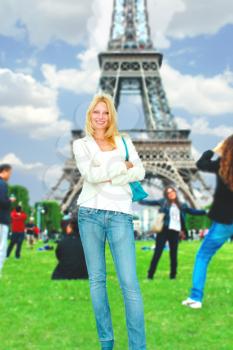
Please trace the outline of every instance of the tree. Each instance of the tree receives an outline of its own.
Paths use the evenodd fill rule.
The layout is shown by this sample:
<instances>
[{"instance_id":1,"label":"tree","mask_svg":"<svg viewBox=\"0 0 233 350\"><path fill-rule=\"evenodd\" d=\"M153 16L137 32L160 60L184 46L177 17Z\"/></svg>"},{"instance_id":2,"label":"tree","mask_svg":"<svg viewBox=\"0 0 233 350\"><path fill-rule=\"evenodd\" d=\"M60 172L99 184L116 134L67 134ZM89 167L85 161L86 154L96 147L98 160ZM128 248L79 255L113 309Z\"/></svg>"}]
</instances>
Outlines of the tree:
<instances>
[{"instance_id":1,"label":"tree","mask_svg":"<svg viewBox=\"0 0 233 350\"><path fill-rule=\"evenodd\" d=\"M62 217L62 215L59 203L53 200L46 200L39 202L35 203L35 218L37 225L39 225L41 230L45 230L43 229L47 228L49 233L50 232L54 229L57 231L60 231L60 224Z\"/></svg>"},{"instance_id":2,"label":"tree","mask_svg":"<svg viewBox=\"0 0 233 350\"><path fill-rule=\"evenodd\" d=\"M21 204L22 208L27 214L29 216L31 212L31 208L29 202L29 194L27 188L24 187L20 185L9 185L9 195L14 195L16 199L16 201L12 203L12 208L15 208L17 205Z\"/></svg>"}]
</instances>

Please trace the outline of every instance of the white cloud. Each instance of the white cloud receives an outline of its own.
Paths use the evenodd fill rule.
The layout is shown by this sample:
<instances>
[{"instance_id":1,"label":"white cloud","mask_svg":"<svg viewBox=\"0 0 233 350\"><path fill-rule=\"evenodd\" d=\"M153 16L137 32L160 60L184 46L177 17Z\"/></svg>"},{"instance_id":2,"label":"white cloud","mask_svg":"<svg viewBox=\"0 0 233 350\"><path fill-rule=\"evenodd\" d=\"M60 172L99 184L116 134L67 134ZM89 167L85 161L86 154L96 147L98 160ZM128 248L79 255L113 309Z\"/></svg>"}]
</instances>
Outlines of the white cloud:
<instances>
[{"instance_id":1,"label":"white cloud","mask_svg":"<svg viewBox=\"0 0 233 350\"><path fill-rule=\"evenodd\" d=\"M33 7L30 0L1 0L0 7L0 34L21 38L27 36L32 44L38 47L42 47L57 39L62 40L72 45L88 42L88 38L91 32L93 32L92 37L95 45L100 46L106 44L110 30L111 15L113 7L113 0L109 1L97 0L86 0L85 2L74 0L64 1L66 0L38 0L33 2ZM206 0L148 0L148 6L149 18L153 41L157 47L165 47L169 46L170 37L177 38L193 37L202 34L211 34L215 33L226 24L233 23L233 2L230 0L214 0L210 1Z\"/></svg>"},{"instance_id":2,"label":"white cloud","mask_svg":"<svg viewBox=\"0 0 233 350\"><path fill-rule=\"evenodd\" d=\"M156 0L148 0L149 24L150 24L152 40L156 47L165 48L170 45L169 39L167 37L167 31L168 27L174 16L178 13L183 13L185 10L185 6L184 1L180 0L162 0L164 1Z\"/></svg>"},{"instance_id":3,"label":"white cloud","mask_svg":"<svg viewBox=\"0 0 233 350\"><path fill-rule=\"evenodd\" d=\"M230 0L220 0L222 1L214 0L210 1L206 0L192 1L194 0L183 0L185 5L186 9L183 13L177 13L173 18L168 28L167 33L169 35L176 38L192 37L203 34L214 34L221 28L227 24L233 24L233 2Z\"/></svg>"},{"instance_id":4,"label":"white cloud","mask_svg":"<svg viewBox=\"0 0 233 350\"><path fill-rule=\"evenodd\" d=\"M201 154L197 148L192 145L191 150L192 155L195 161L196 161L200 158Z\"/></svg>"},{"instance_id":5,"label":"white cloud","mask_svg":"<svg viewBox=\"0 0 233 350\"><path fill-rule=\"evenodd\" d=\"M26 128L31 136L41 138L68 130L70 126L68 121L59 119L59 111L57 105L57 89L65 89L78 94L82 93L93 94L96 90L100 72L97 58L97 54L106 48L109 37L113 1L104 2L100 0L92 0L82 5L72 0L67 3L63 0L59 0L51 6L51 0L44 0L36 2L35 7L27 6L28 13L24 14L25 11L19 11L18 15L22 23L26 24L31 40L36 45L55 38L59 38L70 43L77 43L85 37L86 49L77 56L81 67L77 69L57 69L55 65L45 64L41 67L47 84L37 82L28 74L14 73L8 70L3 71L8 80L5 90L0 89L0 103L2 95L3 103L0 108L0 117L8 127ZM184 75L164 63L161 72L171 106L181 108L193 114L218 115L225 113L230 113L233 109L233 97L232 76L226 73L220 74L211 78L207 78L201 75L196 76ZM207 32L209 27L206 22L211 23L213 28L218 28L231 20L230 10L231 4L225 0L228 13L223 8L220 12L221 21L214 17L212 23L210 17L205 15L210 10L208 1L171 0L157 1L148 0L149 18L152 29L152 38L156 35L160 37L160 46L169 45L167 34L180 37L187 35L195 35L195 30L191 33L191 28L196 28L196 34L200 29L197 19L201 12L205 18L203 33ZM189 14L193 8L193 17L186 26L182 35L175 26L177 16L181 19ZM3 21L0 25L0 30L11 28L13 36L25 29L21 26L10 27ZM12 0L12 7L4 0L0 6L8 11L10 19L16 1ZM28 16L33 11L37 12L35 21L41 24L36 26L34 21L32 26ZM76 40L73 31L73 20L74 16L76 24ZM24 0L20 8L24 10L29 0ZM174 29L174 34L170 33L171 25ZM51 19L61 19L58 27L58 20ZM77 31L80 25L81 31ZM11 20L5 18L6 22ZM45 30L47 37L45 41ZM155 39L155 44L159 42ZM51 123L54 127L50 128ZM214 9L214 13L218 10Z\"/></svg>"},{"instance_id":6,"label":"white cloud","mask_svg":"<svg viewBox=\"0 0 233 350\"><path fill-rule=\"evenodd\" d=\"M44 168L44 164L40 162L30 163L26 163L24 162L18 157L13 153L7 153L0 161L2 163L8 163L12 165L13 167L23 171L36 171L36 172L41 169Z\"/></svg>"},{"instance_id":7,"label":"white cloud","mask_svg":"<svg viewBox=\"0 0 233 350\"><path fill-rule=\"evenodd\" d=\"M199 134L205 135L209 135L216 136L221 138L225 138L233 134L233 127L232 127L225 125L221 125L221 124L215 127L211 126L209 122L206 119L202 118L198 118L200 119L195 120L193 124L192 125L192 131Z\"/></svg>"},{"instance_id":8,"label":"white cloud","mask_svg":"<svg viewBox=\"0 0 233 350\"><path fill-rule=\"evenodd\" d=\"M99 77L99 71L98 67L92 70L92 67L86 67L86 69L80 68L82 69L67 69L57 70L56 66L47 64L42 65L42 72L49 86L55 89L65 89L73 92L77 94L86 93L92 93L96 90Z\"/></svg>"},{"instance_id":9,"label":"white cloud","mask_svg":"<svg viewBox=\"0 0 233 350\"><path fill-rule=\"evenodd\" d=\"M56 88L65 89L78 94L83 93L91 94L96 92L98 82L100 74L100 71L98 61L98 53L106 49L110 33L112 7L113 3L112 1L104 2L100 0L92 0L91 15L88 19L87 28L88 32L86 44L86 49L77 55L80 67L77 69L64 69L58 70L54 65L44 64L42 67L43 74L49 86Z\"/></svg>"},{"instance_id":10,"label":"white cloud","mask_svg":"<svg viewBox=\"0 0 233 350\"><path fill-rule=\"evenodd\" d=\"M152 39L155 45L160 48L169 47L171 38L175 38L182 39L188 37L193 37L205 34L213 34L219 31L223 26L233 23L233 2L230 0L221 0L223 1L214 0L210 1L206 0L157 0L148 0L149 19L152 35Z\"/></svg>"},{"instance_id":11,"label":"white cloud","mask_svg":"<svg viewBox=\"0 0 233 350\"><path fill-rule=\"evenodd\" d=\"M181 129L190 129L191 125L190 124L186 119L182 117L176 116L175 119L177 124L180 130Z\"/></svg>"},{"instance_id":12,"label":"white cloud","mask_svg":"<svg viewBox=\"0 0 233 350\"><path fill-rule=\"evenodd\" d=\"M85 2L74 0L65 1L63 0L40 0L35 1L25 0L17 1L19 0L1 0L0 7L0 34L17 37L18 38L28 36L31 43L39 47L45 46L53 40L58 39L73 45L77 44L85 40L87 31L87 20L89 16L91 6L93 2L92 0L86 0Z\"/></svg>"},{"instance_id":13,"label":"white cloud","mask_svg":"<svg viewBox=\"0 0 233 350\"><path fill-rule=\"evenodd\" d=\"M45 85L45 84L37 82L34 78L27 74L15 72L9 69L0 69L0 118L2 126L3 127L27 133L31 138L44 138L50 136L57 136L70 128L70 122L59 118L59 110L57 104L57 91Z\"/></svg>"},{"instance_id":14,"label":"white cloud","mask_svg":"<svg viewBox=\"0 0 233 350\"><path fill-rule=\"evenodd\" d=\"M224 139L233 134L233 127L232 127L225 125L220 124L220 125L214 127L211 124L206 118L200 118L194 119L194 121L190 123L185 119L180 117L176 117L176 120L179 128L184 129L191 129L194 134L202 135L220 137L218 138Z\"/></svg>"},{"instance_id":15,"label":"white cloud","mask_svg":"<svg viewBox=\"0 0 233 350\"><path fill-rule=\"evenodd\" d=\"M91 15L88 21L88 37L89 39L88 44L90 48L94 46L98 51L106 48L108 39L109 39L110 33L112 16L113 6L113 1L92 0L92 10Z\"/></svg>"},{"instance_id":16,"label":"white cloud","mask_svg":"<svg viewBox=\"0 0 233 350\"><path fill-rule=\"evenodd\" d=\"M21 159L14 153L8 153L0 159L0 163L6 163L10 164L13 168L13 170L17 172L17 171L32 175L36 177L37 181L40 181L43 185L45 189L45 193L51 190L52 186L54 186L62 174L62 170L63 166L59 164L47 165L41 162L27 163Z\"/></svg>"},{"instance_id":17,"label":"white cloud","mask_svg":"<svg viewBox=\"0 0 233 350\"><path fill-rule=\"evenodd\" d=\"M181 73L165 63L162 66L161 72L166 92L170 103L172 107L182 108L192 114L201 115L220 115L233 112L233 99L232 72L227 71L210 78L202 75L193 76L191 75Z\"/></svg>"}]
</instances>

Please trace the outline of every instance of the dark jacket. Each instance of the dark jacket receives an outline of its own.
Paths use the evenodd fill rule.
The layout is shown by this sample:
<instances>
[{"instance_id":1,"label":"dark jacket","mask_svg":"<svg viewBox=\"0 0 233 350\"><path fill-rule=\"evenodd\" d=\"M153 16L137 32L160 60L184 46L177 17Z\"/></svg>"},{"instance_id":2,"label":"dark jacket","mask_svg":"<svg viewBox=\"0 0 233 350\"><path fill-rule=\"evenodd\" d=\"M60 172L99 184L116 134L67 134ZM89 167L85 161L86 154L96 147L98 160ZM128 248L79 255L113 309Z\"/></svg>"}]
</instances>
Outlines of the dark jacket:
<instances>
[{"instance_id":1,"label":"dark jacket","mask_svg":"<svg viewBox=\"0 0 233 350\"><path fill-rule=\"evenodd\" d=\"M81 241L80 236L76 234L72 234L68 235L66 235L58 244L56 250L56 256L59 262L52 275L52 279L88 279L88 274L82 245Z\"/></svg>"},{"instance_id":2,"label":"dark jacket","mask_svg":"<svg viewBox=\"0 0 233 350\"><path fill-rule=\"evenodd\" d=\"M164 229L168 228L170 219L170 204L168 200L164 198L157 200L142 200L138 203L142 204L154 206L160 206L159 212L161 212L165 214L164 221ZM188 213L192 215L206 215L206 211L204 210L200 210L188 207L186 203L181 203L180 206L180 210L181 226L182 230L186 231L185 222L185 217L186 213Z\"/></svg>"},{"instance_id":3,"label":"dark jacket","mask_svg":"<svg viewBox=\"0 0 233 350\"><path fill-rule=\"evenodd\" d=\"M208 215L211 219L217 222L225 224L233 224L233 193L218 174L220 166L220 157L215 160L211 160L214 154L213 150L206 150L196 164L199 169L203 171L212 173L216 174L217 178L217 182L212 205Z\"/></svg>"},{"instance_id":4,"label":"dark jacket","mask_svg":"<svg viewBox=\"0 0 233 350\"><path fill-rule=\"evenodd\" d=\"M0 177L0 224L10 225L10 214L11 202L9 198L8 197L8 186L6 182Z\"/></svg>"}]
</instances>

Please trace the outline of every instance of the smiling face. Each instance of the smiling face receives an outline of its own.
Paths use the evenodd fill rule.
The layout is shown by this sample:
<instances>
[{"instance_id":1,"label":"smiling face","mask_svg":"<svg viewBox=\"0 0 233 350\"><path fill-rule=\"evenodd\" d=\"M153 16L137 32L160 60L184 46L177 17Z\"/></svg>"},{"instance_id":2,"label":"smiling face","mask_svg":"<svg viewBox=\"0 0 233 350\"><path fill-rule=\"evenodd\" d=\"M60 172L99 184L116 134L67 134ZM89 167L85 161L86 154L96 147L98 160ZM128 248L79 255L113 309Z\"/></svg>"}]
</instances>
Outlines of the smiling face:
<instances>
[{"instance_id":1,"label":"smiling face","mask_svg":"<svg viewBox=\"0 0 233 350\"><path fill-rule=\"evenodd\" d=\"M104 102L98 102L94 108L91 115L91 121L93 129L103 129L105 130L107 128L109 120L109 114L107 106Z\"/></svg>"},{"instance_id":2,"label":"smiling face","mask_svg":"<svg viewBox=\"0 0 233 350\"><path fill-rule=\"evenodd\" d=\"M177 195L176 191L172 188L168 187L170 188L167 188L166 193L167 199L172 202L176 200L177 199Z\"/></svg>"}]
</instances>

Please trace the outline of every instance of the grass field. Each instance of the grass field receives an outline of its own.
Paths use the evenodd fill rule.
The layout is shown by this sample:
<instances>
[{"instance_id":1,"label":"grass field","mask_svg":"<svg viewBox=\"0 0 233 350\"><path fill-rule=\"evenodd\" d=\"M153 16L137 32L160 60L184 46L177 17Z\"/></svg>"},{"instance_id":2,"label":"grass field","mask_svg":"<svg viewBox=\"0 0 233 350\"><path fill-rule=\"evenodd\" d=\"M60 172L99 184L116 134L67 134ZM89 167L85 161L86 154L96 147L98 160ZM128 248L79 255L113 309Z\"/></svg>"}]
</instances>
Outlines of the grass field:
<instances>
[{"instance_id":1,"label":"grass field","mask_svg":"<svg viewBox=\"0 0 233 350\"><path fill-rule=\"evenodd\" d=\"M53 251L40 252L35 249L31 251L24 245L21 261L14 259L13 255L6 261L0 283L0 350L98 350L99 346L90 296L88 281L50 281L50 275L56 263ZM181 302L187 295L190 287L192 270L195 254L200 242L181 242L179 253L179 272L177 280L168 280L168 252L165 251L159 265L158 271L154 280L149 281L145 278L148 265L153 251L142 251L141 246L152 245L153 241L136 243L137 253L137 269L144 302L146 324L147 350L233 350L233 281L232 277L233 265L233 244L227 243L218 253L210 266L203 309L193 310L181 306ZM108 291L115 335L115 350L127 350L127 337L123 301L108 245L107 248Z\"/></svg>"}]
</instances>

